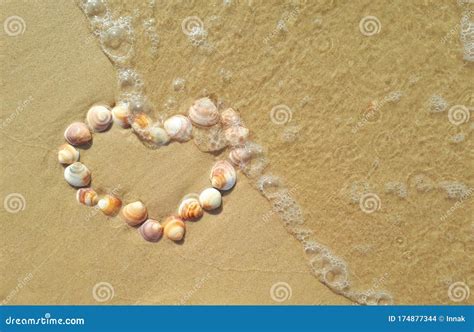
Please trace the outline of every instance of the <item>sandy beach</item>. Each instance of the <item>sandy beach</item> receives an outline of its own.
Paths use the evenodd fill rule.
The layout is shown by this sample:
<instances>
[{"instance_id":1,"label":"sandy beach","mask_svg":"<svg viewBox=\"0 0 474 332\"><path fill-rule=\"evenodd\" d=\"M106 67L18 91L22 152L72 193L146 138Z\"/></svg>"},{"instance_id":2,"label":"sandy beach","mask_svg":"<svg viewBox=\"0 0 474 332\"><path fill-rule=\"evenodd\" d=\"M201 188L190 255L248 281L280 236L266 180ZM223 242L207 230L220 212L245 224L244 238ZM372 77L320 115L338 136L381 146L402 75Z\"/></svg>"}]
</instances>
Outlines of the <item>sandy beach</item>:
<instances>
[{"instance_id":1,"label":"sandy beach","mask_svg":"<svg viewBox=\"0 0 474 332\"><path fill-rule=\"evenodd\" d=\"M401 2L367 1L304 1L158 2L154 4L114 0L107 3L115 18L131 16L135 35L131 65L143 76L144 91L161 117L185 113L195 99L209 93L238 109L253 138L265 148L269 164L267 172L281 177L303 210L306 229L312 230L312 238L327 247L347 265L352 290L390 293L395 304L473 304L474 275L471 262L474 253L472 189L473 185L473 63L465 60L458 31L461 17L469 6L446 0L442 5L431 1ZM23 33L2 32L0 136L1 165L0 186L1 268L0 302L10 304L356 304L313 276L301 243L286 230L278 214L241 171L235 188L223 197L223 210L187 224L186 240L179 244L163 239L156 243L145 242L135 228L127 227L119 217L109 217L77 203L74 189L63 180L64 167L57 162L57 147L64 143L63 130L73 121L83 121L90 106L98 102L114 105L118 97L117 69L91 31L88 20L77 3L3 1L2 22L15 15L23 20ZM103 133L94 134L92 147L81 151L81 160L92 170L92 186L101 193L115 191L126 201L140 200L146 202L150 215L159 220L174 212L183 195L209 187L208 171L221 154L202 153L192 142L173 143L156 150L147 148L131 131L115 126ZM184 19L197 16L206 30L205 42L196 48L183 30ZM359 22L366 16L375 16L380 24L377 34L365 33ZM458 104L466 107L468 117L454 124L448 110ZM460 287L469 294L460 300L452 294L453 287ZM375 206L364 207L363 197L371 197ZM280 299L273 291L283 284L284 294ZM149 37L156 32L160 43ZM177 90L176 81L186 82ZM152 30L144 22L154 22ZM100 296L96 288L105 286Z\"/></svg>"}]
</instances>

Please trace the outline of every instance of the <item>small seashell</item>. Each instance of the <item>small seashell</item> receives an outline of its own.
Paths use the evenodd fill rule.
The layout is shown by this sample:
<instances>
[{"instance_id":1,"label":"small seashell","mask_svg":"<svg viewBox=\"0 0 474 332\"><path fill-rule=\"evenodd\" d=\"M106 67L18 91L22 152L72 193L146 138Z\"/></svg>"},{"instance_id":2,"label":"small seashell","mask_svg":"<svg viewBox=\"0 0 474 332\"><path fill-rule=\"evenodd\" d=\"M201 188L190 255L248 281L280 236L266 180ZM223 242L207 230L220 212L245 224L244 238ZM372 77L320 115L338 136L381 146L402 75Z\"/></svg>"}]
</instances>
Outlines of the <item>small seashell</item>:
<instances>
[{"instance_id":1,"label":"small seashell","mask_svg":"<svg viewBox=\"0 0 474 332\"><path fill-rule=\"evenodd\" d=\"M228 108L221 113L221 122L224 128L241 125L241 120L240 115L236 111L231 108Z\"/></svg>"},{"instance_id":2,"label":"small seashell","mask_svg":"<svg viewBox=\"0 0 474 332\"><path fill-rule=\"evenodd\" d=\"M146 220L147 218L147 210L145 206L142 202L138 201L131 203L124 206L121 212L123 217L129 226L136 226L140 224Z\"/></svg>"},{"instance_id":3,"label":"small seashell","mask_svg":"<svg viewBox=\"0 0 474 332\"><path fill-rule=\"evenodd\" d=\"M192 194L185 196L181 202L178 209L178 214L181 218L185 220L190 219L196 219L200 218L203 214L203 210L200 204L199 200L199 196L196 194Z\"/></svg>"},{"instance_id":4,"label":"small seashell","mask_svg":"<svg viewBox=\"0 0 474 332\"><path fill-rule=\"evenodd\" d=\"M235 165L241 167L246 165L250 160L252 156L251 152L248 148L244 147L236 147L231 150L229 154L229 160Z\"/></svg>"},{"instance_id":5,"label":"small seashell","mask_svg":"<svg viewBox=\"0 0 474 332\"><path fill-rule=\"evenodd\" d=\"M147 219L139 228L139 232L146 241L152 242L156 242L162 237L163 231L163 227L158 221L151 219Z\"/></svg>"},{"instance_id":6,"label":"small seashell","mask_svg":"<svg viewBox=\"0 0 474 332\"><path fill-rule=\"evenodd\" d=\"M67 143L63 144L59 147L58 156L58 161L62 164L71 164L79 160L80 154L78 150L71 145Z\"/></svg>"},{"instance_id":7,"label":"small seashell","mask_svg":"<svg viewBox=\"0 0 474 332\"><path fill-rule=\"evenodd\" d=\"M114 106L112 110L112 114L114 122L115 123L123 128L129 128L130 126L129 117L131 113L129 107L128 103L126 103L122 102Z\"/></svg>"},{"instance_id":8,"label":"small seashell","mask_svg":"<svg viewBox=\"0 0 474 332\"><path fill-rule=\"evenodd\" d=\"M136 131L139 131L148 128L153 122L151 118L145 113L138 113L134 115L132 120L131 123L132 128Z\"/></svg>"},{"instance_id":9,"label":"small seashell","mask_svg":"<svg viewBox=\"0 0 474 332\"><path fill-rule=\"evenodd\" d=\"M221 190L229 190L235 185L236 181L236 173L234 168L228 161L220 160L216 162L211 170L210 177L211 183L214 188Z\"/></svg>"},{"instance_id":10,"label":"small seashell","mask_svg":"<svg viewBox=\"0 0 474 332\"><path fill-rule=\"evenodd\" d=\"M167 119L164 123L164 128L170 137L175 140L181 142L185 142L190 140L192 136L192 124L188 117L181 115L176 115Z\"/></svg>"},{"instance_id":11,"label":"small seashell","mask_svg":"<svg viewBox=\"0 0 474 332\"><path fill-rule=\"evenodd\" d=\"M64 131L64 136L67 142L74 146L82 145L90 142L92 138L92 135L88 127L84 123L80 122L74 122L66 128L65 133Z\"/></svg>"},{"instance_id":12,"label":"small seashell","mask_svg":"<svg viewBox=\"0 0 474 332\"><path fill-rule=\"evenodd\" d=\"M155 124L146 130L146 139L157 145L163 145L167 144L170 140L170 138L165 130L158 125L159 124Z\"/></svg>"},{"instance_id":13,"label":"small seashell","mask_svg":"<svg viewBox=\"0 0 474 332\"><path fill-rule=\"evenodd\" d=\"M97 204L98 200L98 196L96 192L93 189L89 188L82 188L77 190L76 194L76 198L78 202L87 206L94 206Z\"/></svg>"},{"instance_id":14,"label":"small seashell","mask_svg":"<svg viewBox=\"0 0 474 332\"><path fill-rule=\"evenodd\" d=\"M228 143L232 146L242 145L247 139L249 135L249 130L246 128L242 126L233 126L224 130L224 134Z\"/></svg>"},{"instance_id":15,"label":"small seashell","mask_svg":"<svg viewBox=\"0 0 474 332\"><path fill-rule=\"evenodd\" d=\"M87 122L92 129L97 132L103 132L109 128L113 120L112 114L108 107L104 105L94 105L88 110L86 118Z\"/></svg>"},{"instance_id":16,"label":"small seashell","mask_svg":"<svg viewBox=\"0 0 474 332\"><path fill-rule=\"evenodd\" d=\"M174 216L169 216L171 217L166 218L162 225L164 229L164 232L165 236L171 240L175 241L179 241L183 239L185 232L185 225L183 221L178 217Z\"/></svg>"},{"instance_id":17,"label":"small seashell","mask_svg":"<svg viewBox=\"0 0 474 332\"><path fill-rule=\"evenodd\" d=\"M202 98L197 100L196 100L189 110L188 114L191 121L195 124L199 126L205 127L209 127L214 125L218 123L220 116L216 106L214 104L209 98Z\"/></svg>"},{"instance_id":18,"label":"small seashell","mask_svg":"<svg viewBox=\"0 0 474 332\"><path fill-rule=\"evenodd\" d=\"M208 210L213 210L221 206L222 200L222 196L220 192L216 189L214 188L208 188L204 190L203 190L199 196L199 202L203 209Z\"/></svg>"},{"instance_id":19,"label":"small seashell","mask_svg":"<svg viewBox=\"0 0 474 332\"><path fill-rule=\"evenodd\" d=\"M67 182L72 186L77 187L84 187L90 184L91 178L91 173L87 167L83 164L79 162L74 162L74 163L66 167L64 171L64 177Z\"/></svg>"},{"instance_id":20,"label":"small seashell","mask_svg":"<svg viewBox=\"0 0 474 332\"><path fill-rule=\"evenodd\" d=\"M118 213L122 205L122 201L118 198L112 195L107 194L102 198L98 201L98 205L102 212L105 214L110 216L115 215Z\"/></svg>"}]
</instances>

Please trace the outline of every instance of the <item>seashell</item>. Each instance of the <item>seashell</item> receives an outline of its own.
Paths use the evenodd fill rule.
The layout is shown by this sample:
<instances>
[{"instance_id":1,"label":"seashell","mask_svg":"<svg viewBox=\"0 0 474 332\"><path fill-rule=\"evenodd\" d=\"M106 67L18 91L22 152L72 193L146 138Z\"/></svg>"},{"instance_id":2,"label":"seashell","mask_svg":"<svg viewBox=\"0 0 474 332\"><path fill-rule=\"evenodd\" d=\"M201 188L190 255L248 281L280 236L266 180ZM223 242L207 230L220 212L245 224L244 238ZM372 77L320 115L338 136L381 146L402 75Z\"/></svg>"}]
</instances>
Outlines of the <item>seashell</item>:
<instances>
[{"instance_id":1,"label":"seashell","mask_svg":"<svg viewBox=\"0 0 474 332\"><path fill-rule=\"evenodd\" d=\"M64 171L64 177L67 182L72 186L77 187L84 187L90 184L91 178L91 173L87 167L83 164L79 162L74 162L74 163L66 167Z\"/></svg>"},{"instance_id":2,"label":"seashell","mask_svg":"<svg viewBox=\"0 0 474 332\"><path fill-rule=\"evenodd\" d=\"M145 206L142 202L138 201L131 203L124 206L121 212L123 217L129 226L136 226L140 224L146 220L147 218L147 210Z\"/></svg>"},{"instance_id":3,"label":"seashell","mask_svg":"<svg viewBox=\"0 0 474 332\"><path fill-rule=\"evenodd\" d=\"M235 146L243 144L247 139L249 135L249 130L246 128L242 126L233 126L224 130L224 134L227 141L231 146Z\"/></svg>"},{"instance_id":4,"label":"seashell","mask_svg":"<svg viewBox=\"0 0 474 332\"><path fill-rule=\"evenodd\" d=\"M166 131L157 124L156 124L145 130L146 131L145 138L150 141L157 145L163 145L167 144L170 140L170 138L168 135Z\"/></svg>"},{"instance_id":5,"label":"seashell","mask_svg":"<svg viewBox=\"0 0 474 332\"><path fill-rule=\"evenodd\" d=\"M107 194L102 198L99 200L97 204L103 213L110 216L115 215L118 213L122 205L122 201L118 198L112 195Z\"/></svg>"},{"instance_id":6,"label":"seashell","mask_svg":"<svg viewBox=\"0 0 474 332\"><path fill-rule=\"evenodd\" d=\"M232 109L233 108L228 108L221 113L221 122L224 128L227 128L233 126L237 126L241 124L241 119L239 113Z\"/></svg>"},{"instance_id":7,"label":"seashell","mask_svg":"<svg viewBox=\"0 0 474 332\"><path fill-rule=\"evenodd\" d=\"M163 227L158 221L151 219L147 219L139 228L139 232L146 241L152 242L156 242L162 237L163 233Z\"/></svg>"},{"instance_id":8,"label":"seashell","mask_svg":"<svg viewBox=\"0 0 474 332\"><path fill-rule=\"evenodd\" d=\"M114 122L115 123L123 128L129 128L130 126L129 117L131 113L129 107L128 103L123 103L123 102L114 106L112 110L112 114Z\"/></svg>"},{"instance_id":9,"label":"seashell","mask_svg":"<svg viewBox=\"0 0 474 332\"><path fill-rule=\"evenodd\" d=\"M196 100L189 110L188 113L190 120L195 124L199 126L205 127L209 127L214 125L218 123L220 116L216 106L214 104L209 98L202 98L197 100Z\"/></svg>"},{"instance_id":10,"label":"seashell","mask_svg":"<svg viewBox=\"0 0 474 332\"><path fill-rule=\"evenodd\" d=\"M67 143L63 144L59 147L58 156L58 161L62 164L71 164L79 160L80 154L78 150L71 145Z\"/></svg>"},{"instance_id":11,"label":"seashell","mask_svg":"<svg viewBox=\"0 0 474 332\"><path fill-rule=\"evenodd\" d=\"M108 129L112 123L113 119L112 114L108 107L104 105L94 105L88 110L86 118L87 122L92 129L97 132L102 132Z\"/></svg>"},{"instance_id":12,"label":"seashell","mask_svg":"<svg viewBox=\"0 0 474 332\"><path fill-rule=\"evenodd\" d=\"M132 128L136 131L139 131L148 128L153 122L151 118L145 113L141 112L143 113L138 113L134 115L132 120L131 123Z\"/></svg>"},{"instance_id":13,"label":"seashell","mask_svg":"<svg viewBox=\"0 0 474 332\"><path fill-rule=\"evenodd\" d=\"M82 145L90 142L92 138L92 135L88 127L84 123L80 122L74 122L67 127L64 133L64 136L67 142L74 146Z\"/></svg>"},{"instance_id":14,"label":"seashell","mask_svg":"<svg viewBox=\"0 0 474 332\"><path fill-rule=\"evenodd\" d=\"M162 225L164 229L164 232L165 236L171 240L175 241L179 241L183 239L185 232L185 225L183 221L179 217L173 216L169 216L171 217L166 218Z\"/></svg>"},{"instance_id":15,"label":"seashell","mask_svg":"<svg viewBox=\"0 0 474 332\"><path fill-rule=\"evenodd\" d=\"M98 196L96 192L93 189L89 188L82 188L77 190L76 194L76 198L78 202L87 206L94 206L97 204L98 200Z\"/></svg>"},{"instance_id":16,"label":"seashell","mask_svg":"<svg viewBox=\"0 0 474 332\"><path fill-rule=\"evenodd\" d=\"M181 142L185 142L190 140L192 136L192 124L188 117L181 115L176 115L167 119L164 123L164 128L170 137L175 140Z\"/></svg>"},{"instance_id":17,"label":"seashell","mask_svg":"<svg viewBox=\"0 0 474 332\"><path fill-rule=\"evenodd\" d=\"M196 219L200 218L203 214L203 210L200 204L199 200L199 196L196 194L192 194L185 196L181 202L178 209L178 214L181 218L185 220L190 219Z\"/></svg>"},{"instance_id":18,"label":"seashell","mask_svg":"<svg viewBox=\"0 0 474 332\"><path fill-rule=\"evenodd\" d=\"M241 167L247 164L250 160L252 156L251 152L248 148L244 147L236 147L231 150L229 154L229 160L235 165Z\"/></svg>"},{"instance_id":19,"label":"seashell","mask_svg":"<svg viewBox=\"0 0 474 332\"><path fill-rule=\"evenodd\" d=\"M203 209L208 210L213 210L221 206L222 200L222 196L220 192L216 189L214 188L208 188L204 190L203 190L199 196L199 202Z\"/></svg>"},{"instance_id":20,"label":"seashell","mask_svg":"<svg viewBox=\"0 0 474 332\"><path fill-rule=\"evenodd\" d=\"M236 181L236 173L234 168L228 161L220 160L216 162L211 170L210 177L211 183L214 188L221 190L229 190L235 185Z\"/></svg>"}]
</instances>

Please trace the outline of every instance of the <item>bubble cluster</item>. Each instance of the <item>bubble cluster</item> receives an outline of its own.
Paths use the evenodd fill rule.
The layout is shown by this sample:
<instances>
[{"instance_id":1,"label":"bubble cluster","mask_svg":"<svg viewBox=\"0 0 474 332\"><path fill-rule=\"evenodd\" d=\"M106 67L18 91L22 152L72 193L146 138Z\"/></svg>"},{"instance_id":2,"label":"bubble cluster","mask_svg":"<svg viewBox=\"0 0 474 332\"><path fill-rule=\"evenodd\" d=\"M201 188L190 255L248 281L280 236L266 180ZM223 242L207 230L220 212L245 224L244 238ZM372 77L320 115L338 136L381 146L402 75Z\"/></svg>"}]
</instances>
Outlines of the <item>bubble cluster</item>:
<instances>
[{"instance_id":1,"label":"bubble cluster","mask_svg":"<svg viewBox=\"0 0 474 332\"><path fill-rule=\"evenodd\" d=\"M216 125L210 128L199 128L193 125L193 136L194 142L199 149L204 152L210 152L219 151L223 149L227 146L227 141L225 137L224 132L220 125Z\"/></svg>"},{"instance_id":2,"label":"bubble cluster","mask_svg":"<svg viewBox=\"0 0 474 332\"><path fill-rule=\"evenodd\" d=\"M463 13L460 24L461 29L460 30L460 39L463 44L464 52L464 59L468 61L474 61L474 23L471 19L471 15L472 11L467 11Z\"/></svg>"},{"instance_id":3,"label":"bubble cluster","mask_svg":"<svg viewBox=\"0 0 474 332\"><path fill-rule=\"evenodd\" d=\"M447 101L441 96L439 95L433 95L429 100L428 102L429 112L436 113L440 112L444 112L447 109L448 105Z\"/></svg>"},{"instance_id":4,"label":"bubble cluster","mask_svg":"<svg viewBox=\"0 0 474 332\"><path fill-rule=\"evenodd\" d=\"M385 192L395 194L401 198L406 198L407 196L407 188L405 183L396 181L392 181L394 182L387 182L385 185Z\"/></svg>"},{"instance_id":5,"label":"bubble cluster","mask_svg":"<svg viewBox=\"0 0 474 332\"><path fill-rule=\"evenodd\" d=\"M469 196L470 192L471 192L468 186L460 182L454 181L442 181L438 183L439 187L446 191L448 198L453 199L463 199L468 196Z\"/></svg>"}]
</instances>

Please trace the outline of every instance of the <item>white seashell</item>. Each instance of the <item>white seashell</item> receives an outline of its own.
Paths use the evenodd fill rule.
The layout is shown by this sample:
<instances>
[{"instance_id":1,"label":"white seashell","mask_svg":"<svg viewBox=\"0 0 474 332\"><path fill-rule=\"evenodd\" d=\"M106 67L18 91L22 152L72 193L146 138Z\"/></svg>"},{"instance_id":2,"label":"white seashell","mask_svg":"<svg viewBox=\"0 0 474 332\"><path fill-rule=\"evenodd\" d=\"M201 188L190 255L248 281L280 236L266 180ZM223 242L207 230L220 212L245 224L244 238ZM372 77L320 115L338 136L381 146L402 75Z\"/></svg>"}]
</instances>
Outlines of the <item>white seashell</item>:
<instances>
[{"instance_id":1,"label":"white seashell","mask_svg":"<svg viewBox=\"0 0 474 332\"><path fill-rule=\"evenodd\" d=\"M229 160L235 165L241 167L246 165L250 160L252 156L251 150L245 147L236 147L231 150L229 154Z\"/></svg>"},{"instance_id":2,"label":"white seashell","mask_svg":"<svg viewBox=\"0 0 474 332\"><path fill-rule=\"evenodd\" d=\"M214 188L208 188L204 190L203 190L199 196L199 202L203 209L208 210L212 210L216 209L221 206L222 200L222 196L220 192L216 189Z\"/></svg>"},{"instance_id":3,"label":"white seashell","mask_svg":"<svg viewBox=\"0 0 474 332\"><path fill-rule=\"evenodd\" d=\"M189 110L188 114L191 121L195 124L199 126L205 127L209 127L214 125L218 123L220 116L216 106L209 98L203 98L196 100Z\"/></svg>"},{"instance_id":4,"label":"white seashell","mask_svg":"<svg viewBox=\"0 0 474 332\"><path fill-rule=\"evenodd\" d=\"M62 164L71 164L79 160L80 154L78 150L71 145L67 143L63 144L59 147L58 156L58 161Z\"/></svg>"},{"instance_id":5,"label":"white seashell","mask_svg":"<svg viewBox=\"0 0 474 332\"><path fill-rule=\"evenodd\" d=\"M151 219L147 219L139 228L139 232L146 241L152 242L156 242L162 237L163 231L163 227L158 221Z\"/></svg>"},{"instance_id":6,"label":"white seashell","mask_svg":"<svg viewBox=\"0 0 474 332\"><path fill-rule=\"evenodd\" d=\"M132 128L136 131L139 131L147 128L152 125L153 122L151 118L145 113L136 113L138 114L134 114L131 123Z\"/></svg>"},{"instance_id":7,"label":"white seashell","mask_svg":"<svg viewBox=\"0 0 474 332\"><path fill-rule=\"evenodd\" d=\"M122 201L118 198L112 195L106 195L101 199L99 200L97 204L103 213L110 216L115 215L118 213L122 205Z\"/></svg>"},{"instance_id":8,"label":"white seashell","mask_svg":"<svg viewBox=\"0 0 474 332\"><path fill-rule=\"evenodd\" d=\"M214 188L221 190L229 190L235 185L236 181L236 173L234 168L229 162L224 160L221 160L216 162L211 170L210 177L211 183Z\"/></svg>"},{"instance_id":9,"label":"white seashell","mask_svg":"<svg viewBox=\"0 0 474 332\"><path fill-rule=\"evenodd\" d=\"M87 206L95 206L98 202L98 196L96 192L93 189L89 188L81 188L77 190L76 194L76 198L78 202Z\"/></svg>"},{"instance_id":10,"label":"white seashell","mask_svg":"<svg viewBox=\"0 0 474 332\"><path fill-rule=\"evenodd\" d=\"M228 128L228 127L241 125L241 119L239 113L232 109L233 108L228 108L221 113L221 122L224 128Z\"/></svg>"},{"instance_id":11,"label":"white seashell","mask_svg":"<svg viewBox=\"0 0 474 332\"><path fill-rule=\"evenodd\" d=\"M94 105L88 110L86 118L87 122L92 129L97 132L102 132L108 129L112 123L113 119L112 114L108 107L104 105Z\"/></svg>"},{"instance_id":12,"label":"white seashell","mask_svg":"<svg viewBox=\"0 0 474 332\"><path fill-rule=\"evenodd\" d=\"M65 133L64 131L64 136L67 142L74 146L77 146L89 143L92 139L92 135L88 127L84 123L80 122L74 122L66 128Z\"/></svg>"},{"instance_id":13,"label":"white seashell","mask_svg":"<svg viewBox=\"0 0 474 332\"><path fill-rule=\"evenodd\" d=\"M190 140L192 136L192 124L188 117L181 115L176 115L167 119L164 123L164 128L168 134L171 138L180 142L185 142Z\"/></svg>"},{"instance_id":14,"label":"white seashell","mask_svg":"<svg viewBox=\"0 0 474 332\"><path fill-rule=\"evenodd\" d=\"M123 103L123 102L114 106L112 110L112 114L114 122L115 123L123 128L129 128L130 126L129 117L131 112L130 111L128 103Z\"/></svg>"},{"instance_id":15,"label":"white seashell","mask_svg":"<svg viewBox=\"0 0 474 332\"><path fill-rule=\"evenodd\" d=\"M249 135L249 130L246 128L242 126L233 126L224 130L224 134L228 143L232 146L242 145L247 139Z\"/></svg>"},{"instance_id":16,"label":"white seashell","mask_svg":"<svg viewBox=\"0 0 474 332\"><path fill-rule=\"evenodd\" d=\"M199 200L199 196L196 194L191 194L186 196L185 196L181 202L178 209L178 215L184 220L192 219L196 219L200 218L203 214L203 210L200 204Z\"/></svg>"},{"instance_id":17,"label":"white seashell","mask_svg":"<svg viewBox=\"0 0 474 332\"><path fill-rule=\"evenodd\" d=\"M87 167L83 164L79 162L75 162L64 169L64 177L67 182L72 186L77 187L84 187L90 184L91 178L91 173Z\"/></svg>"},{"instance_id":18,"label":"white seashell","mask_svg":"<svg viewBox=\"0 0 474 332\"><path fill-rule=\"evenodd\" d=\"M146 130L146 139L157 145L163 145L167 144L170 140L170 138L165 130L161 128L157 123Z\"/></svg>"},{"instance_id":19,"label":"white seashell","mask_svg":"<svg viewBox=\"0 0 474 332\"><path fill-rule=\"evenodd\" d=\"M178 217L174 216L170 216L161 224L164 228L164 232L165 236L171 240L175 241L179 241L183 239L185 232L185 225L183 221Z\"/></svg>"},{"instance_id":20,"label":"white seashell","mask_svg":"<svg viewBox=\"0 0 474 332\"><path fill-rule=\"evenodd\" d=\"M121 212L124 219L127 223L128 225L132 226L136 226L140 224L146 220L148 215L147 210L145 206L142 202L138 201L131 203L124 206Z\"/></svg>"}]
</instances>

